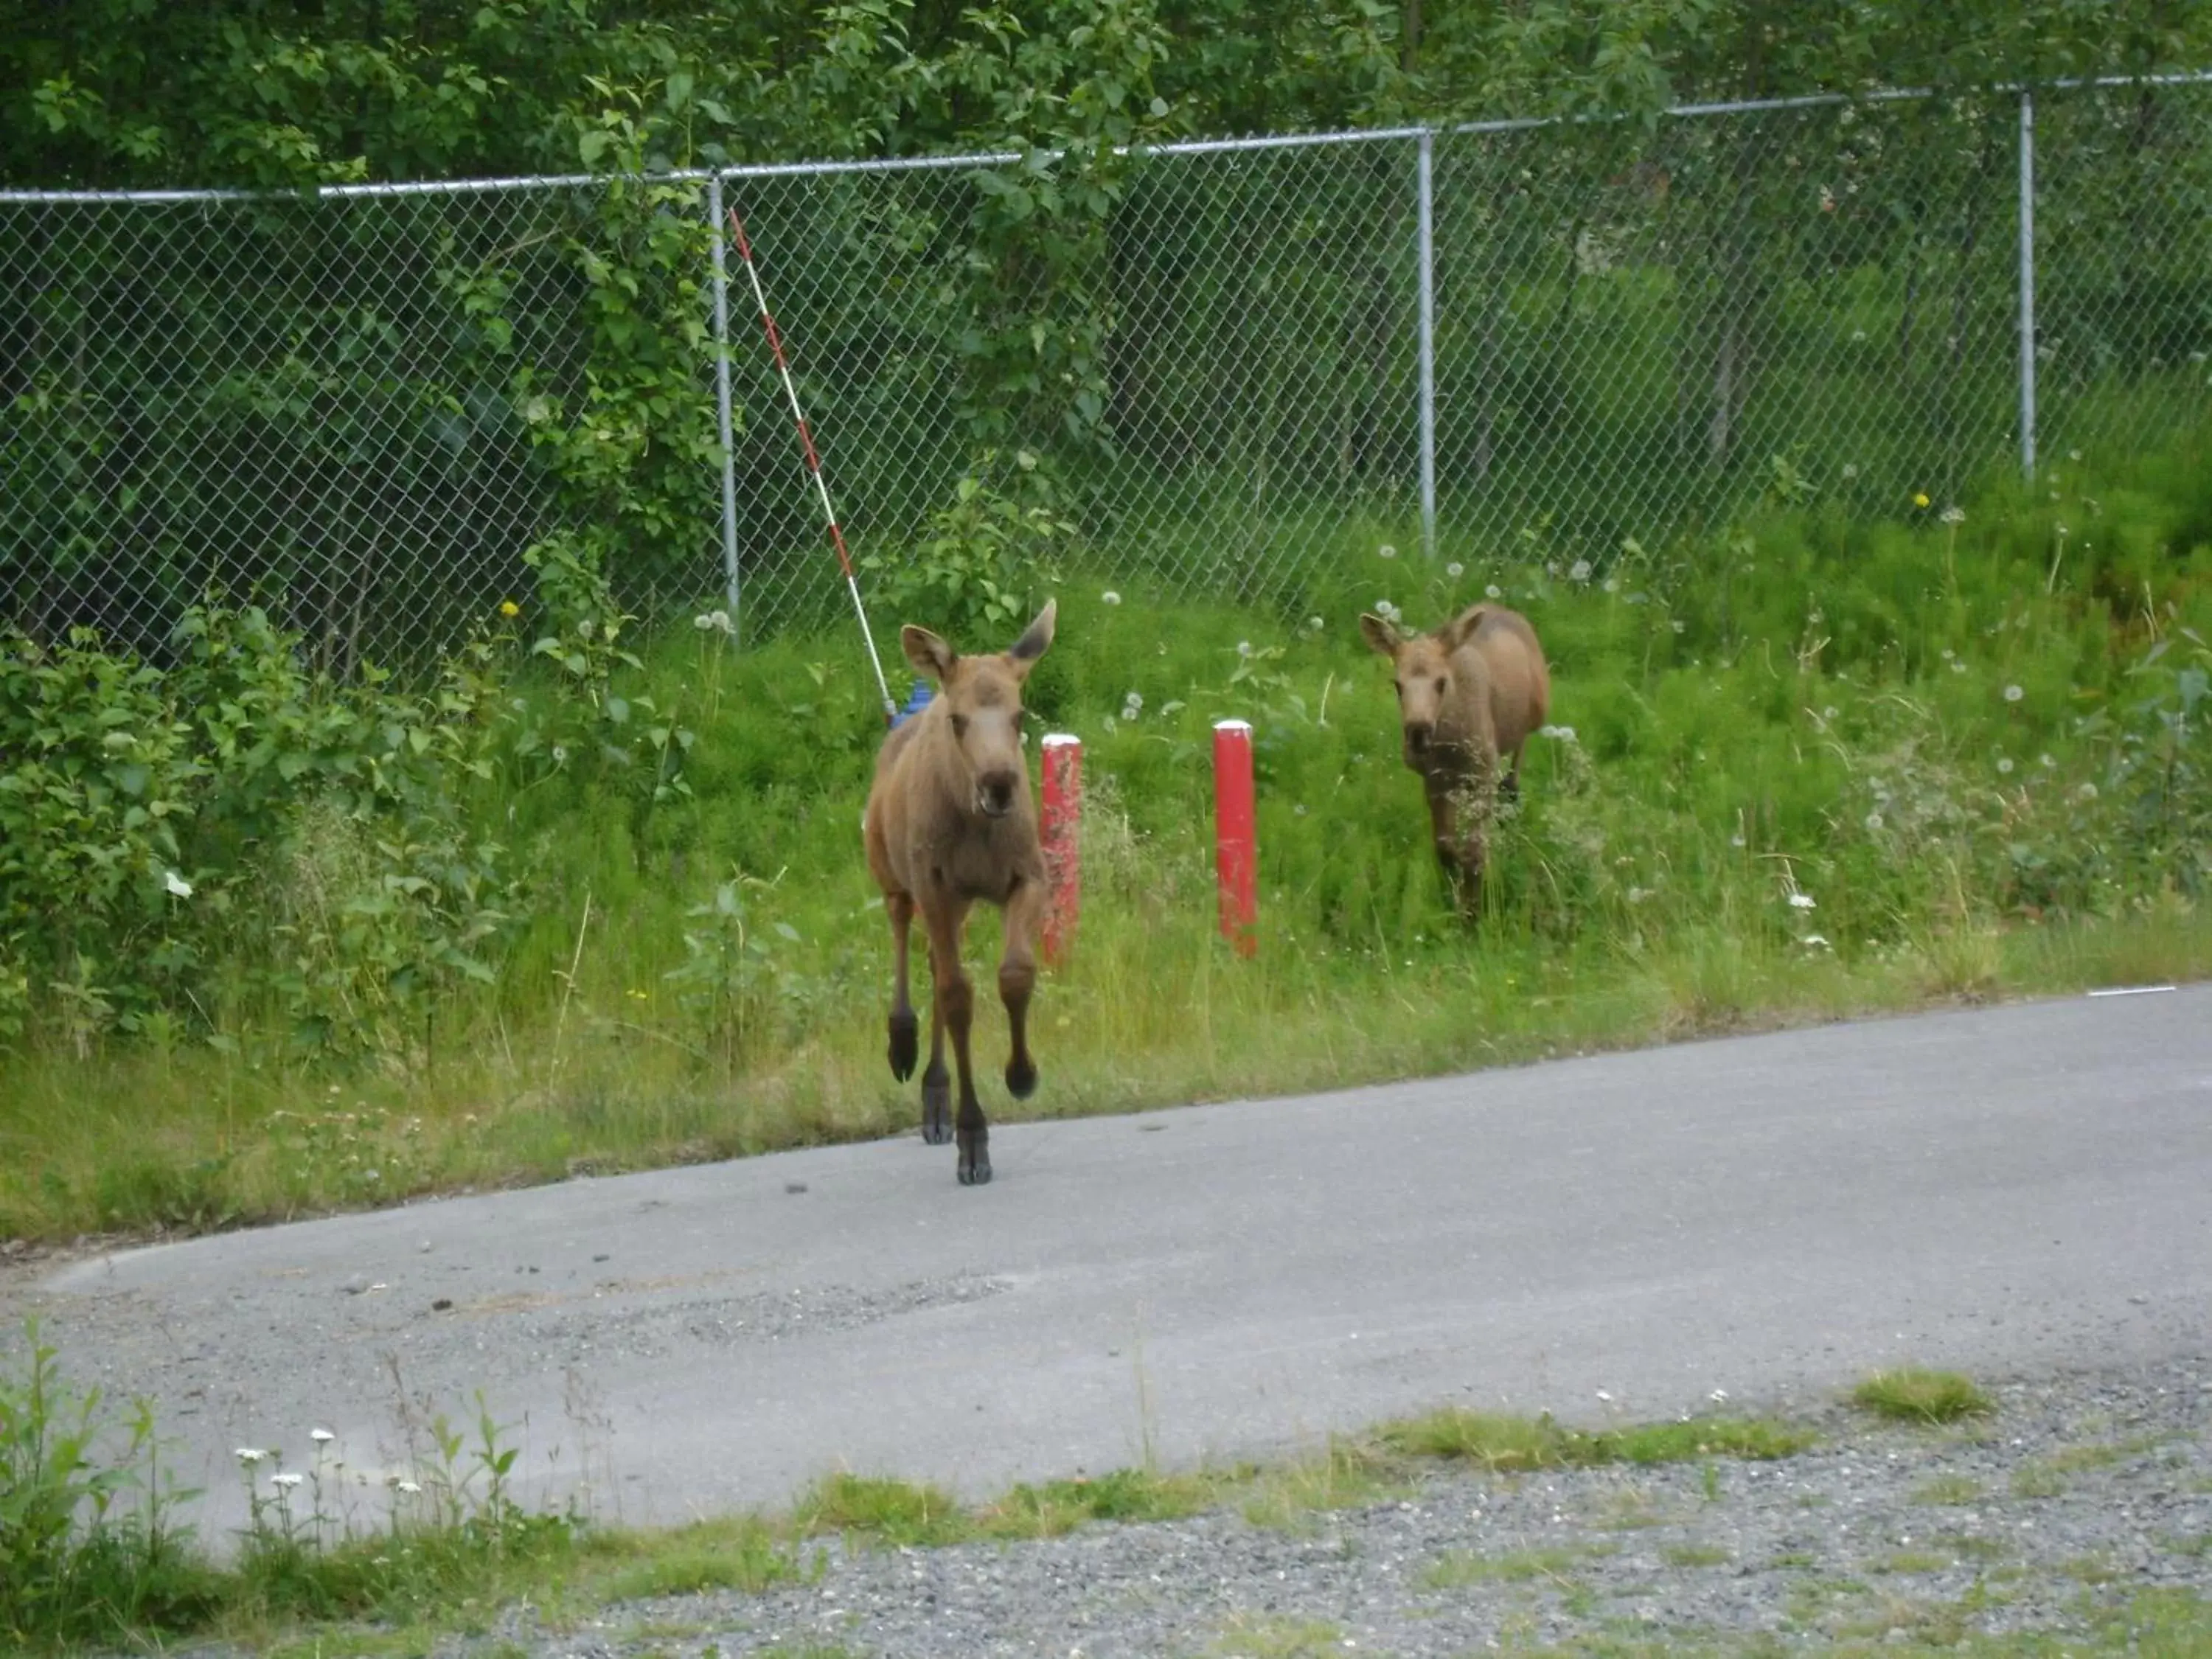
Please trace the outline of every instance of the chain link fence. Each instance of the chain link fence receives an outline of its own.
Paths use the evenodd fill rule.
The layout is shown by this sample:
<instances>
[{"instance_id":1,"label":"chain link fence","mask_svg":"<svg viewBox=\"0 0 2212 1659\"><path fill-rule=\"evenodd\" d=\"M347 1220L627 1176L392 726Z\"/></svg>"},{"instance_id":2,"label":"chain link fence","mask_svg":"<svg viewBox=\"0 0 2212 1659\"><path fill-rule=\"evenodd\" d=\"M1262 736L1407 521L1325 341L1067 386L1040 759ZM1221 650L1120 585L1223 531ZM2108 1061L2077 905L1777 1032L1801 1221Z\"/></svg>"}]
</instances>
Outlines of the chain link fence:
<instances>
[{"instance_id":1,"label":"chain link fence","mask_svg":"<svg viewBox=\"0 0 2212 1659\"><path fill-rule=\"evenodd\" d=\"M336 670L426 657L530 586L523 553L543 538L619 520L612 574L649 617L733 603L746 637L833 619L843 592L742 270L715 307L714 203L744 213L842 520L859 557L905 558L968 474L1033 457L1101 580L1291 606L1382 542L1475 566L1502 556L1606 560L1719 525L1778 483L1870 516L1954 499L1980 477L2078 450L2123 452L2212 412L2212 83L2180 79L1936 99L1915 95L1678 111L1656 125L1525 124L1176 146L1116 162L1106 213L1043 212L1054 177L1016 156L732 170L720 176L338 188L308 196L0 194L0 608L34 637L82 625L155 654L181 608L211 587L265 603ZM674 368L629 403L605 396L647 359ZM718 374L734 413L726 448L714 434Z\"/></svg>"}]
</instances>

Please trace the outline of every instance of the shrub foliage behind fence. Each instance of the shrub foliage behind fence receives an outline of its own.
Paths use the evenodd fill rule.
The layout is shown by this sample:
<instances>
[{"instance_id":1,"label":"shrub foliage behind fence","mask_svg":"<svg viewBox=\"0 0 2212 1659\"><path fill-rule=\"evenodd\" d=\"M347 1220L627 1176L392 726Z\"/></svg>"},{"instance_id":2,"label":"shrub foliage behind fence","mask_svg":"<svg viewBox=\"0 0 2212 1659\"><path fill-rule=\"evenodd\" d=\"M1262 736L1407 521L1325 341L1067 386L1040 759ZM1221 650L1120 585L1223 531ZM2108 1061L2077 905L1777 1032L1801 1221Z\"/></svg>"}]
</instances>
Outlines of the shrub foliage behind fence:
<instances>
[{"instance_id":1,"label":"shrub foliage behind fence","mask_svg":"<svg viewBox=\"0 0 2212 1659\"><path fill-rule=\"evenodd\" d=\"M1504 549L1592 562L1718 524L1760 490L1816 490L1863 514L1945 502L1975 474L2082 447L2121 447L2206 410L2212 337L2212 86L2186 81L2057 88L2021 92L1679 112L1656 125L1520 125L1185 146L1147 153L732 171L720 175L334 189L308 196L0 194L0 615L35 638L91 624L113 641L158 653L184 608L211 586L264 604L339 671L430 655L527 583L526 549L565 537L650 614L735 597L748 635L830 615L842 595L742 273L732 264L726 310L732 441L718 437L712 195L745 215L841 514L860 552L895 562L979 469L1074 523L1103 574L1287 605L1347 545L1382 539L1473 562ZM2023 276L2033 275L2033 422L2023 377Z\"/></svg>"}]
</instances>

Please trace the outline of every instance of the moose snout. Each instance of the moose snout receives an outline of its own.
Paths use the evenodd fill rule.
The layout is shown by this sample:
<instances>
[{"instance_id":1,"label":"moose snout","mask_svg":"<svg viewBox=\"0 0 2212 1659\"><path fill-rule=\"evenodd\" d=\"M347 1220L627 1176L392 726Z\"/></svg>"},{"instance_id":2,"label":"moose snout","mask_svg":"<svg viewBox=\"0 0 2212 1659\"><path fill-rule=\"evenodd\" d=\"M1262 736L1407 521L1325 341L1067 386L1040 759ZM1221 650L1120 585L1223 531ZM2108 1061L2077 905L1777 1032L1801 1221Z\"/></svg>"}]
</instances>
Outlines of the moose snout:
<instances>
[{"instance_id":1,"label":"moose snout","mask_svg":"<svg viewBox=\"0 0 2212 1659\"><path fill-rule=\"evenodd\" d=\"M1404 748L1407 763L1416 763L1429 754L1434 738L1433 722L1408 720L1403 726Z\"/></svg>"},{"instance_id":2,"label":"moose snout","mask_svg":"<svg viewBox=\"0 0 2212 1659\"><path fill-rule=\"evenodd\" d=\"M1004 817L1011 811L1015 797L1017 777L1012 770L997 770L980 775L977 784L977 805L985 816L995 818Z\"/></svg>"}]
</instances>

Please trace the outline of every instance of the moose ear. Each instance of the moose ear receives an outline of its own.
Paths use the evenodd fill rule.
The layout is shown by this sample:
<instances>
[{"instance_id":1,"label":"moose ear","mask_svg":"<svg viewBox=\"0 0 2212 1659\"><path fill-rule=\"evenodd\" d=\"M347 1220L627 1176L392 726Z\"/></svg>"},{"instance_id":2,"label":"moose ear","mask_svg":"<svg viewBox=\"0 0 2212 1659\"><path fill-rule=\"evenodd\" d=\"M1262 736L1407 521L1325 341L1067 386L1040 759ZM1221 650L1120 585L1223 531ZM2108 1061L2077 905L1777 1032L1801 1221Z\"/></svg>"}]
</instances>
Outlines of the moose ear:
<instances>
[{"instance_id":1,"label":"moose ear","mask_svg":"<svg viewBox=\"0 0 2212 1659\"><path fill-rule=\"evenodd\" d=\"M1395 659L1402 643L1395 629L1382 618L1372 613L1364 613L1359 619L1359 626L1363 636L1370 647L1379 653Z\"/></svg>"},{"instance_id":2,"label":"moose ear","mask_svg":"<svg viewBox=\"0 0 2212 1659\"><path fill-rule=\"evenodd\" d=\"M1054 634L1056 614L1056 599L1048 599L1043 609L1007 652L1008 657L1025 669L1041 657L1051 643Z\"/></svg>"},{"instance_id":3,"label":"moose ear","mask_svg":"<svg viewBox=\"0 0 2212 1659\"><path fill-rule=\"evenodd\" d=\"M1437 637L1449 649L1455 649L1471 638L1491 612L1491 606L1478 602L1469 607L1438 630Z\"/></svg>"},{"instance_id":4,"label":"moose ear","mask_svg":"<svg viewBox=\"0 0 2212 1659\"><path fill-rule=\"evenodd\" d=\"M956 658L952 648L939 635L921 627L908 623L901 629L901 645L906 658L917 672L933 678L942 684L949 679Z\"/></svg>"}]
</instances>

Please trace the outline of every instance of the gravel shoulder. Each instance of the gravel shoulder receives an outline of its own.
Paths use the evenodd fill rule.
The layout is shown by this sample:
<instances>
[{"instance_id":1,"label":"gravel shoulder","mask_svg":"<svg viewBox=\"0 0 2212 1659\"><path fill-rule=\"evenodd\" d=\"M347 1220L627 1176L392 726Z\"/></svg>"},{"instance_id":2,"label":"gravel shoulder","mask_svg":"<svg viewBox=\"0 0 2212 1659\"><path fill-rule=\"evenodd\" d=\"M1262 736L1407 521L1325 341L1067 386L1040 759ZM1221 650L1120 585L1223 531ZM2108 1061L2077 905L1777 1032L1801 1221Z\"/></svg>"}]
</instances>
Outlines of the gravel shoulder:
<instances>
[{"instance_id":1,"label":"gravel shoulder","mask_svg":"<svg viewBox=\"0 0 2212 1659\"><path fill-rule=\"evenodd\" d=\"M2212 1352L2189 1363L2019 1382L1992 1389L1997 1413L1962 1427L1919 1430L1877 1425L1840 1405L1820 1416L1817 1446L1782 1461L1614 1468L1515 1476L1432 1472L1382 1502L1261 1526L1231 1510L1179 1522L1101 1525L1040 1542L915 1549L821 1546L817 1580L755 1595L721 1592L619 1605L577 1620L511 1611L489 1632L442 1645L451 1659L598 1659L784 1654L930 1659L1048 1654L1083 1659L1170 1656L1453 1655L1564 1646L1609 1652L1872 1644L1942 1648L2024 1632L2096 1642L2111 1613L2162 1592L2197 1597L2191 1644L2212 1641Z\"/></svg>"}]
</instances>

